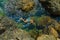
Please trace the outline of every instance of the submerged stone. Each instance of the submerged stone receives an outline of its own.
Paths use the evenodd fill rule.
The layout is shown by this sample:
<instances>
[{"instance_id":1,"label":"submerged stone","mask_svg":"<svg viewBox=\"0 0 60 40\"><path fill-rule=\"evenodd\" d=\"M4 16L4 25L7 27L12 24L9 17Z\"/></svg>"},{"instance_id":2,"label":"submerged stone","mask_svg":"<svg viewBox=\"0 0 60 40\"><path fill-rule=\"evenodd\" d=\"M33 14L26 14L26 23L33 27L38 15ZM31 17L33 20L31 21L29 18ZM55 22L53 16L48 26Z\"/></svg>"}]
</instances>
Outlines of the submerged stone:
<instances>
[{"instance_id":1,"label":"submerged stone","mask_svg":"<svg viewBox=\"0 0 60 40\"><path fill-rule=\"evenodd\" d=\"M44 35L40 36L36 39L39 40L56 40L56 38L54 36L50 35Z\"/></svg>"}]
</instances>

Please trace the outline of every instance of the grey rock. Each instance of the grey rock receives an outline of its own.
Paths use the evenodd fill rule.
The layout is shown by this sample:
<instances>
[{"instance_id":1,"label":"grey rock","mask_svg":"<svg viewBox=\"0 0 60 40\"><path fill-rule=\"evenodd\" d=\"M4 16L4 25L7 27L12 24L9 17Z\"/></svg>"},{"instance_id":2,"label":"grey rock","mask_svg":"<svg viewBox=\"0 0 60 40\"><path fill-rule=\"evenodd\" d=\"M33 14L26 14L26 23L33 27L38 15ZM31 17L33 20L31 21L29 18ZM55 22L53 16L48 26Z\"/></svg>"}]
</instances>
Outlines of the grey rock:
<instances>
[{"instance_id":1,"label":"grey rock","mask_svg":"<svg viewBox=\"0 0 60 40\"><path fill-rule=\"evenodd\" d=\"M34 38L33 38L26 32L20 29L16 29L12 31L9 30L5 31L5 34L4 32L1 36L0 34L0 39L5 40L34 40Z\"/></svg>"},{"instance_id":2,"label":"grey rock","mask_svg":"<svg viewBox=\"0 0 60 40\"><path fill-rule=\"evenodd\" d=\"M51 15L60 16L60 0L40 0L40 1L42 5Z\"/></svg>"},{"instance_id":3,"label":"grey rock","mask_svg":"<svg viewBox=\"0 0 60 40\"><path fill-rule=\"evenodd\" d=\"M59 15L60 15L60 0L51 0L49 1L51 4L51 9L52 9L54 13L52 14Z\"/></svg>"}]
</instances>

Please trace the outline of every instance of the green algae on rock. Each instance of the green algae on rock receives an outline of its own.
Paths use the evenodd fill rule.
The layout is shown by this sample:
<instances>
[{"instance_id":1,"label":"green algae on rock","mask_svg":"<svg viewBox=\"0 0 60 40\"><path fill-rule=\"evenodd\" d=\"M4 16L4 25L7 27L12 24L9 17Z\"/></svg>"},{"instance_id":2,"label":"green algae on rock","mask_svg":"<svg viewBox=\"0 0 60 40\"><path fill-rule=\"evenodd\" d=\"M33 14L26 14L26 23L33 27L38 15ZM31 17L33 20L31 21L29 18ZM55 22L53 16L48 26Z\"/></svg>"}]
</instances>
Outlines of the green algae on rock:
<instances>
[{"instance_id":1,"label":"green algae on rock","mask_svg":"<svg viewBox=\"0 0 60 40\"><path fill-rule=\"evenodd\" d=\"M4 16L4 12L2 8L0 8L0 17Z\"/></svg>"}]
</instances>

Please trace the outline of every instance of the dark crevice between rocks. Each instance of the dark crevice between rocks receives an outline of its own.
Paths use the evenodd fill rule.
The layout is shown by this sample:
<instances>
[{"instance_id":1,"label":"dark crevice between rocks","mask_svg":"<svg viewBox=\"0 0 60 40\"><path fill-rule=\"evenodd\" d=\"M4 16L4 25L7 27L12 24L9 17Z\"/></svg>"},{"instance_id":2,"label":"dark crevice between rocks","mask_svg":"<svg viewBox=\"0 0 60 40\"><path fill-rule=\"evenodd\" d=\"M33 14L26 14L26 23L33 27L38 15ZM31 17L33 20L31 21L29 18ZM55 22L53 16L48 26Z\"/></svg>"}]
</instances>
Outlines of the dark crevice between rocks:
<instances>
[{"instance_id":1,"label":"dark crevice between rocks","mask_svg":"<svg viewBox=\"0 0 60 40\"><path fill-rule=\"evenodd\" d=\"M59 35L58 38L60 38L60 31L58 29L57 31Z\"/></svg>"},{"instance_id":2,"label":"dark crevice between rocks","mask_svg":"<svg viewBox=\"0 0 60 40\"><path fill-rule=\"evenodd\" d=\"M7 29L0 29L0 35L4 33L6 30Z\"/></svg>"},{"instance_id":3,"label":"dark crevice between rocks","mask_svg":"<svg viewBox=\"0 0 60 40\"><path fill-rule=\"evenodd\" d=\"M37 40L37 39L39 35L37 35L35 39L36 40Z\"/></svg>"},{"instance_id":4,"label":"dark crevice between rocks","mask_svg":"<svg viewBox=\"0 0 60 40\"><path fill-rule=\"evenodd\" d=\"M16 40L20 40L17 38L16 36Z\"/></svg>"}]
</instances>

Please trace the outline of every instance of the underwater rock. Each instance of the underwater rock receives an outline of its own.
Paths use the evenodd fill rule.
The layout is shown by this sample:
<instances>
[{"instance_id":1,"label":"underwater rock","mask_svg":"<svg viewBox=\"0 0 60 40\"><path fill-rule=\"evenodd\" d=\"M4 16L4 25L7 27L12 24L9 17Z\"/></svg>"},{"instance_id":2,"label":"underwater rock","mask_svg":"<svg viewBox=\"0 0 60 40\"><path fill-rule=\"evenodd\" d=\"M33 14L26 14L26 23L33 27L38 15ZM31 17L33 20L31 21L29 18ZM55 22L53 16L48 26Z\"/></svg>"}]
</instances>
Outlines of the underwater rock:
<instances>
[{"instance_id":1,"label":"underwater rock","mask_svg":"<svg viewBox=\"0 0 60 40\"><path fill-rule=\"evenodd\" d=\"M1 17L0 24L0 40L33 40L35 39L31 37L28 33L28 32L21 30L23 29L18 29L17 26L16 22L15 22L7 17L3 17L2 19Z\"/></svg>"},{"instance_id":2,"label":"underwater rock","mask_svg":"<svg viewBox=\"0 0 60 40\"><path fill-rule=\"evenodd\" d=\"M60 31L60 23L56 22L56 19L54 23L55 29Z\"/></svg>"},{"instance_id":3,"label":"underwater rock","mask_svg":"<svg viewBox=\"0 0 60 40\"><path fill-rule=\"evenodd\" d=\"M22 30L21 29L19 33L19 31L15 32L18 34L17 37L18 39L23 40L21 39L26 40L33 40L35 39L31 37L30 34L27 34L29 33ZM15 35L16 35L16 34L15 33Z\"/></svg>"},{"instance_id":4,"label":"underwater rock","mask_svg":"<svg viewBox=\"0 0 60 40\"><path fill-rule=\"evenodd\" d=\"M41 25L46 26L52 22L52 21L51 17L42 15L41 17L33 17L31 18L35 21L33 22L36 22L37 25Z\"/></svg>"},{"instance_id":5,"label":"underwater rock","mask_svg":"<svg viewBox=\"0 0 60 40\"><path fill-rule=\"evenodd\" d=\"M7 17L5 16L0 16L0 35L4 33L7 29L11 29L11 30L15 28L16 28L16 23Z\"/></svg>"},{"instance_id":6,"label":"underwater rock","mask_svg":"<svg viewBox=\"0 0 60 40\"><path fill-rule=\"evenodd\" d=\"M41 1L41 0L40 1L42 5L51 15L56 16L60 16L60 0L45 0Z\"/></svg>"},{"instance_id":7,"label":"underwater rock","mask_svg":"<svg viewBox=\"0 0 60 40\"><path fill-rule=\"evenodd\" d=\"M0 21L1 27L8 29L11 29L16 28L17 24L16 22L11 19L7 18L9 17L3 16L5 17L2 17Z\"/></svg>"},{"instance_id":8,"label":"underwater rock","mask_svg":"<svg viewBox=\"0 0 60 40\"><path fill-rule=\"evenodd\" d=\"M60 24L54 19L48 16L43 16L39 17L32 17L32 20L33 18L35 25L36 23L36 27L37 29L37 26L40 31L42 27L43 33L44 34L49 34L50 33L56 37L59 37L60 33L59 35L60 31ZM59 34L58 32L59 30ZM58 31L57 32L57 30L58 30ZM53 32L52 33L52 31L53 31Z\"/></svg>"},{"instance_id":9,"label":"underwater rock","mask_svg":"<svg viewBox=\"0 0 60 40\"><path fill-rule=\"evenodd\" d=\"M55 30L59 30L60 32L60 23L54 19L52 18L51 17L50 24L51 25L47 25L53 27Z\"/></svg>"},{"instance_id":10,"label":"underwater rock","mask_svg":"<svg viewBox=\"0 0 60 40\"><path fill-rule=\"evenodd\" d=\"M27 32L20 29L16 29L12 30L7 30L1 35L0 36L0 40L33 40L35 39L31 37Z\"/></svg>"},{"instance_id":11,"label":"underwater rock","mask_svg":"<svg viewBox=\"0 0 60 40\"><path fill-rule=\"evenodd\" d=\"M38 0L10 0L6 2L5 1L4 7L4 11L7 16L13 19L17 22L21 22L20 21L21 16L22 18L26 19L30 17L35 15L39 15L39 16L46 13L43 13L46 11L42 8L41 4L39 4Z\"/></svg>"},{"instance_id":12,"label":"underwater rock","mask_svg":"<svg viewBox=\"0 0 60 40\"><path fill-rule=\"evenodd\" d=\"M34 30L31 30L28 32L31 36L32 37L36 39L39 35L39 34L36 29L32 29Z\"/></svg>"},{"instance_id":13,"label":"underwater rock","mask_svg":"<svg viewBox=\"0 0 60 40\"><path fill-rule=\"evenodd\" d=\"M54 36L50 35L44 35L40 36L36 39L39 40L56 40L56 38Z\"/></svg>"},{"instance_id":14,"label":"underwater rock","mask_svg":"<svg viewBox=\"0 0 60 40\"><path fill-rule=\"evenodd\" d=\"M60 37L60 23L58 23L55 19L54 22L49 26L54 28L56 32L55 32L53 33L54 32L50 32L54 34L53 35L57 36L55 37ZM51 30L50 29L50 31L51 31Z\"/></svg>"},{"instance_id":15,"label":"underwater rock","mask_svg":"<svg viewBox=\"0 0 60 40\"><path fill-rule=\"evenodd\" d=\"M36 8L38 4L37 4L37 1L34 0L9 0L9 1L7 1L7 3L4 4L5 7L4 8L5 8L5 11L6 13L9 13L14 15L15 14L21 16L26 14L27 15L27 14L30 14L30 12L35 12L36 11ZM30 11L29 13L28 11ZM24 11L27 11L27 12ZM32 10L32 11L31 11ZM28 13L27 13L28 12ZM17 13L17 14L16 14ZM34 13L33 13L34 14Z\"/></svg>"},{"instance_id":16,"label":"underwater rock","mask_svg":"<svg viewBox=\"0 0 60 40\"><path fill-rule=\"evenodd\" d=\"M57 40L60 40L58 37Z\"/></svg>"},{"instance_id":17,"label":"underwater rock","mask_svg":"<svg viewBox=\"0 0 60 40\"><path fill-rule=\"evenodd\" d=\"M20 1L21 3L20 2L21 6L21 10L26 11L31 11L29 10L33 9L34 5L34 1L30 0L22 0ZM18 3L19 5L19 1L17 4L17 6L19 6Z\"/></svg>"},{"instance_id":18,"label":"underwater rock","mask_svg":"<svg viewBox=\"0 0 60 40\"><path fill-rule=\"evenodd\" d=\"M60 0L49 0L49 1L51 4L51 8L53 13L52 14L56 15L60 15Z\"/></svg>"},{"instance_id":19,"label":"underwater rock","mask_svg":"<svg viewBox=\"0 0 60 40\"><path fill-rule=\"evenodd\" d=\"M49 33L50 34L57 38L59 37L59 35L57 31L58 30L56 30L52 27L50 25L49 30L50 30Z\"/></svg>"},{"instance_id":20,"label":"underwater rock","mask_svg":"<svg viewBox=\"0 0 60 40\"><path fill-rule=\"evenodd\" d=\"M39 25L46 26L44 27L52 25L56 30L60 30L60 23L54 19L49 16L42 16L40 17L35 17L31 18L36 21L35 22ZM37 19L34 19L35 18Z\"/></svg>"},{"instance_id":21,"label":"underwater rock","mask_svg":"<svg viewBox=\"0 0 60 40\"><path fill-rule=\"evenodd\" d=\"M0 23L0 35L4 33L6 30L4 26Z\"/></svg>"}]
</instances>

